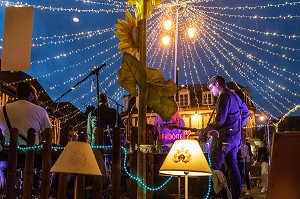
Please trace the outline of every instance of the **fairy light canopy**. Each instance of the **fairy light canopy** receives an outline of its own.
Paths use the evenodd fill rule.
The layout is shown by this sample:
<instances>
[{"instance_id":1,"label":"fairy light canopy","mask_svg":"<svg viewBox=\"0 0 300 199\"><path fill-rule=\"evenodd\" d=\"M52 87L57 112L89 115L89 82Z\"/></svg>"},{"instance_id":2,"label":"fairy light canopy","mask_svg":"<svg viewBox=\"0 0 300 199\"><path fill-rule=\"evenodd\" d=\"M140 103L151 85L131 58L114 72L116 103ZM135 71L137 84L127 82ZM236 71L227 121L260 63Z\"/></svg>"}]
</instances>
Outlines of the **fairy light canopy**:
<instances>
[{"instance_id":1,"label":"fairy light canopy","mask_svg":"<svg viewBox=\"0 0 300 199\"><path fill-rule=\"evenodd\" d=\"M249 87L252 91L253 102L258 112L263 113L270 117L279 117L288 113L299 115L300 78L300 50L299 17L300 1L279 2L275 0L255 1L240 0L216 1L186 0L185 5L185 11L179 16L178 49L179 85L193 85L206 83L209 77L216 74L224 76L227 81L235 81L241 85ZM34 6L34 17L31 61L31 71L24 71L38 80L53 100L57 99L61 94L68 90L85 77L93 70L104 62L108 64L100 72L100 90L120 102L122 97L128 93L118 85L117 77L118 71L121 65L122 56L118 48L119 41L115 34L118 18L124 20L126 8L135 18L132 6L127 6L125 1L114 0L102 1L92 1L78 0L70 2L66 1L52 1L42 0L37 2L32 0L16 1L0 1L0 21L4 22L5 6ZM175 1L165 0L159 7L153 10L152 14L147 21L147 45L148 55L147 66L161 70L164 74L166 79L173 79L172 69L174 56L172 41L168 46L163 45L161 40L164 32L163 21L167 19L174 19L174 12L170 11ZM75 104L80 110L85 111L86 105L96 105L96 92L91 80L96 78L92 77L60 100L69 101ZM190 24L195 24L196 35L192 40L186 39L186 30ZM0 22L0 57L2 56L3 28L4 24ZM72 22L74 17L80 20L76 23ZM135 29L131 33L135 35ZM113 103L109 104L114 107Z\"/></svg>"}]
</instances>

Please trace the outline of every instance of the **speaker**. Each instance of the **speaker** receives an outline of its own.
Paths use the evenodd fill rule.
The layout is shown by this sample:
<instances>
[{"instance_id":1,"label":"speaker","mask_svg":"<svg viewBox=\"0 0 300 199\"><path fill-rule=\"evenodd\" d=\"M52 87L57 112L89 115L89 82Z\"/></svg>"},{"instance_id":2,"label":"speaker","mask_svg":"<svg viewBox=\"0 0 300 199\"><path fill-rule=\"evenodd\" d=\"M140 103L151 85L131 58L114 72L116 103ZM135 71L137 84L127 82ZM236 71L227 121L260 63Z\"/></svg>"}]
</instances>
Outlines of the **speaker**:
<instances>
[{"instance_id":1,"label":"speaker","mask_svg":"<svg viewBox=\"0 0 300 199\"><path fill-rule=\"evenodd\" d=\"M273 143L271 157L271 161L269 179L268 186L267 199L280 198L300 198L299 180L300 178L300 150L299 146L300 140L300 131L294 132L274 133L273 139Z\"/></svg>"},{"instance_id":2,"label":"speaker","mask_svg":"<svg viewBox=\"0 0 300 199\"><path fill-rule=\"evenodd\" d=\"M206 196L208 189L208 178L210 177L204 176L202 177L190 177L188 178L189 182L189 197L190 199L195 198L203 198ZM160 189L156 191L154 191L153 198L158 199L173 199L171 198L177 199L178 193L178 179L177 177L173 177L169 183L168 183ZM159 174L159 170L165 159L167 155L168 154L155 154L154 157L154 187L158 187L162 185L169 177L170 176L162 176ZM181 197L184 197L184 177L180 177L180 183Z\"/></svg>"}]
</instances>

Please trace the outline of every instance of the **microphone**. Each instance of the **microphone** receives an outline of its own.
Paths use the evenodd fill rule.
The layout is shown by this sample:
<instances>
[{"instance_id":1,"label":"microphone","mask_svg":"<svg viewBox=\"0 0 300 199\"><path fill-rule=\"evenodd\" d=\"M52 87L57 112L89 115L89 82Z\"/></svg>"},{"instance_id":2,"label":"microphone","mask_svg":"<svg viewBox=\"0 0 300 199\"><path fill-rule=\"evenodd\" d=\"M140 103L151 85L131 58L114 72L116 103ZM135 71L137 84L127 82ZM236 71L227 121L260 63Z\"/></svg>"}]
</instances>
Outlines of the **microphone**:
<instances>
[{"instance_id":1,"label":"microphone","mask_svg":"<svg viewBox=\"0 0 300 199\"><path fill-rule=\"evenodd\" d=\"M93 78L92 81L90 91L91 92L95 89L94 80Z\"/></svg>"},{"instance_id":2,"label":"microphone","mask_svg":"<svg viewBox=\"0 0 300 199\"><path fill-rule=\"evenodd\" d=\"M101 69L107 64L105 63L104 63L97 68L92 71L91 74L98 74Z\"/></svg>"}]
</instances>

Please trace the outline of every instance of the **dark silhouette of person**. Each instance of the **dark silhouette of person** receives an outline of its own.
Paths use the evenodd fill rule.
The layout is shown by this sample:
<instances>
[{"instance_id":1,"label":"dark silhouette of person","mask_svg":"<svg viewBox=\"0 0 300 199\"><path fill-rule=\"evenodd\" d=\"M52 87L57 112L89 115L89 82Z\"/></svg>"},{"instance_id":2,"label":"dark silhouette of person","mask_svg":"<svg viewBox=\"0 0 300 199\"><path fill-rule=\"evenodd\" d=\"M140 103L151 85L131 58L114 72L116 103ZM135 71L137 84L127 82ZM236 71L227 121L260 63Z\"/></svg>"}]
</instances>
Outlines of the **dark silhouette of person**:
<instances>
[{"instance_id":1,"label":"dark silhouette of person","mask_svg":"<svg viewBox=\"0 0 300 199\"><path fill-rule=\"evenodd\" d=\"M249 175L249 172L251 164L251 160L252 154L250 145L246 140L246 135L247 134L243 133L242 141L238 152L238 165L242 180L243 181L245 181L247 187L247 191L245 195L251 195L251 187Z\"/></svg>"},{"instance_id":2,"label":"dark silhouette of person","mask_svg":"<svg viewBox=\"0 0 300 199\"><path fill-rule=\"evenodd\" d=\"M95 133L98 126L99 126L104 130L109 129L115 127L123 128L125 127L121 119L119 114L116 109L112 108L109 107L108 103L108 99L106 95L100 92L99 96L100 106L99 104L99 109L97 108L92 111L88 114L87 126L87 130L88 140L91 145L95 145ZM104 145L112 145L111 140L109 133L110 132L109 130L104 133ZM100 124L98 120L98 119L98 115L100 118Z\"/></svg>"}]
</instances>

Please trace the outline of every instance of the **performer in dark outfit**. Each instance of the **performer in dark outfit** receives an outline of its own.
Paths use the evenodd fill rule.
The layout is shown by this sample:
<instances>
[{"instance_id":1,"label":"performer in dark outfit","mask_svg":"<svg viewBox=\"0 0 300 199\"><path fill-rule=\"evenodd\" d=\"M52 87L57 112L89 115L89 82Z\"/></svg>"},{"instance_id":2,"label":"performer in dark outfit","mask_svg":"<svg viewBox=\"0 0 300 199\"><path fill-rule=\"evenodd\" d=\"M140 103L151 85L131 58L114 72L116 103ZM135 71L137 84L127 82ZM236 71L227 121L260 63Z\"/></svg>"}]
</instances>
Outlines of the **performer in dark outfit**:
<instances>
[{"instance_id":1,"label":"performer in dark outfit","mask_svg":"<svg viewBox=\"0 0 300 199\"><path fill-rule=\"evenodd\" d=\"M231 91L226 87L226 83L224 78L220 76L214 76L208 81L207 85L212 94L216 97L218 97L215 110L216 114L215 121L208 125L207 130L214 129L218 131L221 137L217 139L213 139L210 151L211 164L212 170L221 170L222 165L223 161L229 176L230 182L230 186L232 194L232 198L236 199L240 198L242 185L241 178L238 167L237 162L237 154L239 146L241 140L242 128L245 125L250 113L247 107L241 100L239 96L235 93Z\"/></svg>"},{"instance_id":2,"label":"performer in dark outfit","mask_svg":"<svg viewBox=\"0 0 300 199\"><path fill-rule=\"evenodd\" d=\"M116 126L120 128L124 128L124 125L121 119L119 113L118 115L117 110L108 106L108 99L106 95L102 93L100 93L99 97L100 101L100 105L99 107L100 115L98 112L98 108L95 109L89 113L88 117L87 126L87 130L88 140L91 145L95 145L95 134L98 124L98 114L100 117L100 127L104 129L116 127ZM112 145L110 138L107 133L105 133L104 138L104 145Z\"/></svg>"}]
</instances>

